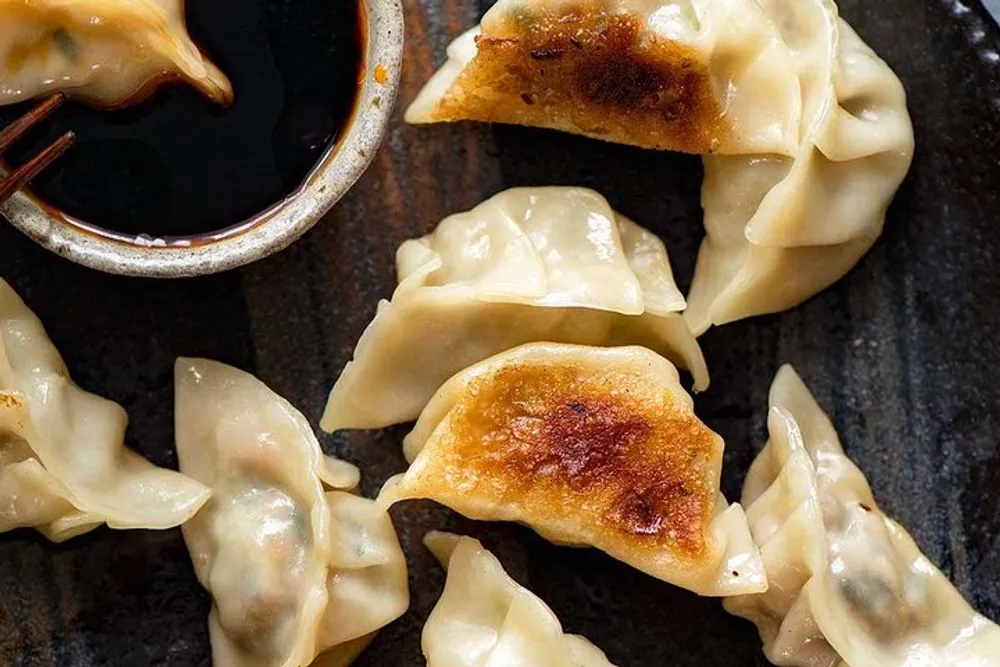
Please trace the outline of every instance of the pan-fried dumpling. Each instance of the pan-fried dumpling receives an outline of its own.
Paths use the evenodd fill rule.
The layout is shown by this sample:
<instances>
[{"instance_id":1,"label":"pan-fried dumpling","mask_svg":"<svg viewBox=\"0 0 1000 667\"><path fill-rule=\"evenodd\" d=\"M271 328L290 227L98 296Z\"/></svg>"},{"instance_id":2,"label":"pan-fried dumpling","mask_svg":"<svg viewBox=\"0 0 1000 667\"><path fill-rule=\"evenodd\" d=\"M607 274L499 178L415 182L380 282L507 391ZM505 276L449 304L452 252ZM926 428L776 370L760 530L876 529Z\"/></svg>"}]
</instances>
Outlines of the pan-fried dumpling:
<instances>
[{"instance_id":1,"label":"pan-fried dumpling","mask_svg":"<svg viewBox=\"0 0 1000 667\"><path fill-rule=\"evenodd\" d=\"M182 0L0 0L0 105L11 104L50 92L63 91L69 95L103 107L118 107L137 100L163 79L182 79L216 103L229 104L234 96L231 84L224 74L203 56L187 34Z\"/></svg>"},{"instance_id":2,"label":"pan-fried dumpling","mask_svg":"<svg viewBox=\"0 0 1000 667\"><path fill-rule=\"evenodd\" d=\"M447 217L430 236L403 243L396 256L400 283L390 302L380 302L378 313L361 338L353 356L331 392L321 426L328 431L344 428L376 428L416 419L436 390L453 374L492 355L524 343L542 341L611 346L638 344L654 349L692 372L698 391L708 386L708 375L700 348L681 315L686 303L675 285L665 246L656 236L615 212L597 192L577 187L515 188L496 195L471 211Z\"/></svg>"},{"instance_id":3,"label":"pan-fried dumpling","mask_svg":"<svg viewBox=\"0 0 1000 667\"><path fill-rule=\"evenodd\" d=\"M193 516L206 501L210 493L205 486L177 472L156 467L123 445L127 416L121 406L84 391L73 383L59 354L38 319L4 280L0 280L0 532L22 527L34 527L58 543L104 524L120 529L165 529L177 526Z\"/></svg>"},{"instance_id":4,"label":"pan-fried dumpling","mask_svg":"<svg viewBox=\"0 0 1000 667\"><path fill-rule=\"evenodd\" d=\"M836 14L836 7L823 0L770 0L764 4L785 18L781 23L801 69L805 111L802 148L793 156L706 156L702 199L705 212L706 238L701 248L689 298L688 320L698 334L712 325L791 308L840 279L857 263L882 232L886 210L913 160L914 140L903 87L891 69Z\"/></svg>"},{"instance_id":5,"label":"pan-fried dumpling","mask_svg":"<svg viewBox=\"0 0 1000 667\"><path fill-rule=\"evenodd\" d=\"M469 119L523 124L557 129L622 143L706 154L702 197L707 235L699 256L686 315L696 335L716 324L793 307L835 282L852 268L880 236L887 207L909 168L915 143L903 89L895 75L840 18L832 0L501 0L485 16L481 27L459 38L449 49L449 61L431 80L406 114L410 123Z\"/></svg>"},{"instance_id":6,"label":"pan-fried dumpling","mask_svg":"<svg viewBox=\"0 0 1000 667\"><path fill-rule=\"evenodd\" d=\"M552 542L597 548L653 576L706 596L765 591L767 583L741 507L727 504L719 489L724 442L695 416L691 397L681 388L676 369L663 358L641 347L598 348L537 342L502 353L461 372L446 383L430 402L404 444L412 464L407 472L388 480L377 501L385 507L404 499L430 498L472 519L521 521Z\"/></svg>"},{"instance_id":7,"label":"pan-fried dumpling","mask_svg":"<svg viewBox=\"0 0 1000 667\"><path fill-rule=\"evenodd\" d=\"M424 542L447 570L447 580L443 594L425 624L422 635L422 648L429 667L519 667L526 665L553 667L612 667L604 653L585 638L564 633L561 624L551 609L536 596L509 577L497 559L475 539L439 532L430 532Z\"/></svg>"},{"instance_id":8,"label":"pan-fried dumpling","mask_svg":"<svg viewBox=\"0 0 1000 667\"><path fill-rule=\"evenodd\" d=\"M324 457L309 425L299 412L251 375L219 363L205 360L179 359L176 368L177 397L176 432L181 469L213 488L213 498L183 529L198 579L215 600L209 621L214 667L305 667L320 653L320 665L346 665L364 648L374 632L402 614L409 604L405 561L389 517L371 501L344 492L358 484L358 470L346 463ZM324 492L324 484L335 490Z\"/></svg>"},{"instance_id":9,"label":"pan-fried dumpling","mask_svg":"<svg viewBox=\"0 0 1000 667\"><path fill-rule=\"evenodd\" d=\"M748 472L743 497L754 538L759 543L771 586L767 593L727 598L726 609L757 624L768 658L776 664L801 667L994 667L1000 663L1000 628L975 612L936 567L922 553L904 529L879 510L865 476L845 454L832 424L793 369L786 365L778 374L770 391L769 441Z\"/></svg>"},{"instance_id":10,"label":"pan-fried dumpling","mask_svg":"<svg viewBox=\"0 0 1000 667\"><path fill-rule=\"evenodd\" d=\"M480 26L459 37L448 49L448 62L430 81L407 111L406 121L414 123L473 120L545 127L642 147L700 153L787 153L797 146L800 109L799 87L790 55L775 26L752 0L500 0L485 16Z\"/></svg>"}]
</instances>

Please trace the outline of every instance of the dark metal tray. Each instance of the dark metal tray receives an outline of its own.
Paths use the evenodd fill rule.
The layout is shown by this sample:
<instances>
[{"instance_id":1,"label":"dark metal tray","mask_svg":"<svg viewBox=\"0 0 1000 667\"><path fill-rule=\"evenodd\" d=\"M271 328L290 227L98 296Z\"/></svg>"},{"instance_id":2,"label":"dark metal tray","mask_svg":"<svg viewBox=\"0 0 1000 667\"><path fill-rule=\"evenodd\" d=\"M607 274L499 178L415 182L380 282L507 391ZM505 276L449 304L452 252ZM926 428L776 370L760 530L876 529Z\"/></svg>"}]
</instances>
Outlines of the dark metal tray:
<instances>
[{"instance_id":1,"label":"dark metal tray","mask_svg":"<svg viewBox=\"0 0 1000 667\"><path fill-rule=\"evenodd\" d=\"M976 0L842 0L842 14L894 68L907 87L917 140L915 164L890 213L885 235L847 278L795 310L711 330L702 340L713 377L712 389L697 400L699 414L727 440L724 491L737 499L745 470L764 440L767 388L780 363L792 361L831 413L849 452L868 475L882 505L903 524L981 612L1000 620L1000 62L1000 32ZM398 119L368 174L328 218L289 250L243 270L196 280L158 282L101 275L42 251L7 225L0 223L0 270L42 318L80 384L124 404L131 414L130 444L159 465L174 466L172 364L177 355L205 355L253 371L316 422L328 390L377 305L394 287L393 250L403 239L427 232L447 213L466 209L506 186L578 183L602 191L616 208L665 237L682 288L688 286L700 237L699 158L641 151L549 132L475 125L413 129L402 124ZM196 582L180 532L100 531L55 547L30 530L0 535L0 665L208 666L208 597ZM570 631L588 636L620 666L744 667L765 664L753 626L724 613L717 600L702 599L638 573L595 551L556 548L518 526L469 523L431 504L413 503L393 510L410 561L413 604L405 617L382 632L357 665L422 666L419 632L443 585L443 574L419 541L426 530L445 527L480 536L512 574L552 606ZM408 44L401 100L408 103L442 58L447 41L477 20L489 3L464 0L406 0ZM324 447L362 466L364 492L372 496L388 476L405 468L400 448L404 428L323 438Z\"/></svg>"}]
</instances>

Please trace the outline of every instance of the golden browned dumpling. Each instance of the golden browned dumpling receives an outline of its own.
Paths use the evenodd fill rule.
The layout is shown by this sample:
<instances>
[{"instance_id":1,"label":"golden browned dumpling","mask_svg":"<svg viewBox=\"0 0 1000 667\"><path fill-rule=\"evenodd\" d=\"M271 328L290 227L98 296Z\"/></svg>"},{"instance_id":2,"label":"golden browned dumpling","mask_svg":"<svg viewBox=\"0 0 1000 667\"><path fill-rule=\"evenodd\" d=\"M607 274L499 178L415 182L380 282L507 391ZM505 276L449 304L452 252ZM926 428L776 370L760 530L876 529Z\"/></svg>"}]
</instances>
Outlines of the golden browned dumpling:
<instances>
[{"instance_id":1,"label":"golden browned dumpling","mask_svg":"<svg viewBox=\"0 0 1000 667\"><path fill-rule=\"evenodd\" d=\"M168 79L180 79L193 86L214 102L227 105L234 98L231 84L224 74L201 54L188 35L184 24L184 0L0 0L0 106L56 91L105 107L117 107L139 100L158 83Z\"/></svg>"},{"instance_id":2,"label":"golden browned dumpling","mask_svg":"<svg viewBox=\"0 0 1000 667\"><path fill-rule=\"evenodd\" d=\"M431 498L473 519L522 521L554 543L594 546L647 573L705 595L766 590L766 580L741 507L728 504L719 491L723 441L694 415L690 398L681 387L673 364L641 347L602 348L537 342L497 355L458 374L439 390L404 443L411 468L388 482L378 501L386 505L408 498Z\"/></svg>"},{"instance_id":3,"label":"golden browned dumpling","mask_svg":"<svg viewBox=\"0 0 1000 667\"><path fill-rule=\"evenodd\" d=\"M556 129L641 147L703 153L787 152L796 143L800 109L798 86L793 64L778 31L755 1L735 0L500 0L485 16L481 25L456 40L449 48L447 63L431 80L406 113L407 122L420 123L466 120L511 123Z\"/></svg>"}]
</instances>

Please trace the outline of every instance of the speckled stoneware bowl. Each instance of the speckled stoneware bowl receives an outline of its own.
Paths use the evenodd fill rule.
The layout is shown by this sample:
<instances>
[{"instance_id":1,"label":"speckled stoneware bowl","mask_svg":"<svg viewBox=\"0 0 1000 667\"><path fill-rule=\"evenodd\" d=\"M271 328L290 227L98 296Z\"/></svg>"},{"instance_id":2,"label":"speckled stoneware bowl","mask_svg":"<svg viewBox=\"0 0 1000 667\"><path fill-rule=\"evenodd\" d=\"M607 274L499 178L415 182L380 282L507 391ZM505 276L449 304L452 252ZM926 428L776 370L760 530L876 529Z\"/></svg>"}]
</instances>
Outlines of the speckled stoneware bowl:
<instances>
[{"instance_id":1,"label":"speckled stoneware bowl","mask_svg":"<svg viewBox=\"0 0 1000 667\"><path fill-rule=\"evenodd\" d=\"M109 273L151 277L182 277L214 273L247 264L284 249L320 220L356 182L370 164L383 137L392 112L399 84L404 37L403 16L400 0L365 0L367 34L363 74L354 111L339 140L325 152L302 185L281 201L239 224L211 234L163 239L106 232L85 221L69 217L22 191L0 206L0 213L21 231L44 247L72 261Z\"/></svg>"}]
</instances>

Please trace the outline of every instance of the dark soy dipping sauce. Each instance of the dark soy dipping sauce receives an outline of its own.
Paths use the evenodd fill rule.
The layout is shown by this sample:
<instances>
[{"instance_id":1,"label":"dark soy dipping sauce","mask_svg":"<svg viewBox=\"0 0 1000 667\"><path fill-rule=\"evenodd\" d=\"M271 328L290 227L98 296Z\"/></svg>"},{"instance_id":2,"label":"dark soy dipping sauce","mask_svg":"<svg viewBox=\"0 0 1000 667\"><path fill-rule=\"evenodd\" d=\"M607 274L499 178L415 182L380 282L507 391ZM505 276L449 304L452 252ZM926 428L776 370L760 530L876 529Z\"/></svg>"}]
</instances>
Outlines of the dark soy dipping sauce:
<instances>
[{"instance_id":1,"label":"dark soy dipping sauce","mask_svg":"<svg viewBox=\"0 0 1000 667\"><path fill-rule=\"evenodd\" d=\"M144 102L126 110L107 112L69 103L38 131L7 152L8 161L17 165L66 130L76 131L79 143L32 184L31 191L48 205L107 231L124 235L160 237L208 234L236 225L280 201L297 189L349 120L358 91L363 57L363 17L359 0L188 0L186 12L189 31L206 55L228 75L236 93L233 107L221 109L184 84L168 84ZM36 102L0 108L0 124L20 116Z\"/></svg>"}]
</instances>

